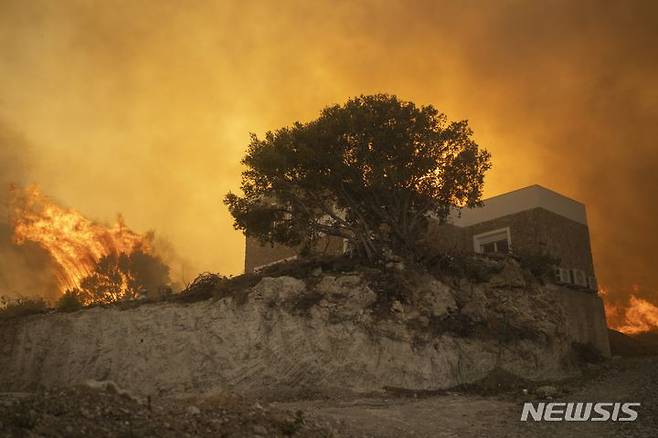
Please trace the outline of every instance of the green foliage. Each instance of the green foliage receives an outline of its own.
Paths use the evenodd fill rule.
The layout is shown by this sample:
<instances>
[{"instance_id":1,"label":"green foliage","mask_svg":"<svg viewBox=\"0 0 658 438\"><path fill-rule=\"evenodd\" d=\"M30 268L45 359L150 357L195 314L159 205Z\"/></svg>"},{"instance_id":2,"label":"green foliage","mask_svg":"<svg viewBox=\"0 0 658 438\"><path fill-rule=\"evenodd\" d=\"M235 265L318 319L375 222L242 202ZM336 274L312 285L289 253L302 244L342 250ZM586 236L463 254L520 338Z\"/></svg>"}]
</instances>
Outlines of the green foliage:
<instances>
[{"instance_id":1,"label":"green foliage","mask_svg":"<svg viewBox=\"0 0 658 438\"><path fill-rule=\"evenodd\" d=\"M502 270L503 266L499 261L471 254L458 252L439 252L430 250L423 253L422 263L432 274L438 278L445 277L464 278L478 283L487 282L494 275L498 273Z\"/></svg>"},{"instance_id":2,"label":"green foliage","mask_svg":"<svg viewBox=\"0 0 658 438\"><path fill-rule=\"evenodd\" d=\"M84 299L80 290L76 289L72 289L66 291L58 300L55 305L56 310L60 312L74 312L80 310L84 307L83 302Z\"/></svg>"},{"instance_id":3,"label":"green foliage","mask_svg":"<svg viewBox=\"0 0 658 438\"><path fill-rule=\"evenodd\" d=\"M559 258L551 255L544 251L523 251L516 254L516 255L522 268L529 272L536 278L542 281L553 278L555 266L559 266L560 262Z\"/></svg>"},{"instance_id":4,"label":"green foliage","mask_svg":"<svg viewBox=\"0 0 658 438\"><path fill-rule=\"evenodd\" d=\"M242 175L242 197L232 193L226 194L225 201L235 221L235 227L265 242L279 243L291 246L302 244L308 246L323 235L346 238L356 253L370 260L380 259L387 248L400 255L414 254L415 244L426 228L429 213L439 220L445 220L452 206L477 206L480 202L485 171L490 168L490 154L479 148L466 121L448 122L447 117L431 106L420 107L390 95L380 94L349 99L345 104L325 108L318 119L307 123L298 123L266 134L262 140L253 134L246 156L242 162L247 168Z\"/></svg>"},{"instance_id":5,"label":"green foliage","mask_svg":"<svg viewBox=\"0 0 658 438\"><path fill-rule=\"evenodd\" d=\"M5 297L0 297L0 319L8 319L26 316L29 315L46 313L48 310L48 306L45 300L41 298L28 298L20 297L12 299Z\"/></svg>"}]
</instances>

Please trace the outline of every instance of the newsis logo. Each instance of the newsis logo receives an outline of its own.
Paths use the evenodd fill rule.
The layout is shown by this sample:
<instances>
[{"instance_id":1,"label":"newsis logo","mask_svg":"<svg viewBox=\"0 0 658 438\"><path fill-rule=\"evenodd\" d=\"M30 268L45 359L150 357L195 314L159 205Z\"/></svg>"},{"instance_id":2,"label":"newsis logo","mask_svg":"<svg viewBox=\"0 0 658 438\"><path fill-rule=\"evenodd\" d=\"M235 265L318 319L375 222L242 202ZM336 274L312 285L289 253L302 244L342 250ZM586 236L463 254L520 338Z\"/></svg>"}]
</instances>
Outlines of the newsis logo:
<instances>
[{"instance_id":1,"label":"newsis logo","mask_svg":"<svg viewBox=\"0 0 658 438\"><path fill-rule=\"evenodd\" d=\"M526 402L523 406L521 417L521 421L526 422L530 419L536 421L548 421L555 422L566 421L573 422L596 421L617 421L624 422L635 421L638 417L638 409L642 403L625 402L627 403L615 402L552 402L548 403L544 402L540 402L536 403Z\"/></svg>"}]
</instances>

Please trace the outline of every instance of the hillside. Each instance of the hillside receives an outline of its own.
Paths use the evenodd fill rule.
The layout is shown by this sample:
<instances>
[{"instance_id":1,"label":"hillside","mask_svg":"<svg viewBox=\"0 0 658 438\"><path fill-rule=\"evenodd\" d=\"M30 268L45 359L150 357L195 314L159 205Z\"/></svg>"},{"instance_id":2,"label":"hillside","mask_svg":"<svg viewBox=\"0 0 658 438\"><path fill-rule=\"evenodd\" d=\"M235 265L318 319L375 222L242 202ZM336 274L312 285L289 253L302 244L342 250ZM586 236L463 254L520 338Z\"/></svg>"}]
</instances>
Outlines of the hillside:
<instances>
[{"instance_id":1,"label":"hillside","mask_svg":"<svg viewBox=\"0 0 658 438\"><path fill-rule=\"evenodd\" d=\"M118 307L89 309L69 314L49 314L2 322L0 330L0 391L25 391L39 386L52 387L73 385L89 379L110 380L142 397L210 393L232 393L269 399L288 399L373 393L392 388L432 391L478 380L498 369L529 379L560 378L575 372L584 344L590 343L606 354L607 342L601 303L597 296L538 282L512 258L501 260L480 260L478 267L458 276L439 276L407 269L315 268L295 277L295 272L267 274L231 293L209 294L212 298L189 302L168 302L144 305L124 310Z\"/></svg>"}]
</instances>

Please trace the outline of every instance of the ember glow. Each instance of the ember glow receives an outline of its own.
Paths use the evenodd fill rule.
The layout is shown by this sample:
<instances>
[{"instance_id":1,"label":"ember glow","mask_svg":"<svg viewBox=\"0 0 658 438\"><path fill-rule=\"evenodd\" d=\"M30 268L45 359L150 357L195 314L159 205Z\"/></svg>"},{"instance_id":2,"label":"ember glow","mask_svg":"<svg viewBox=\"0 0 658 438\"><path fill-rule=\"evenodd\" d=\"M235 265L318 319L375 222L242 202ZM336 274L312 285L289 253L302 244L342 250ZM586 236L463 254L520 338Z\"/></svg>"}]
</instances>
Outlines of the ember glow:
<instances>
[{"instance_id":1,"label":"ember glow","mask_svg":"<svg viewBox=\"0 0 658 438\"><path fill-rule=\"evenodd\" d=\"M606 289L602 288L599 292L604 301L606 317L609 327L629 335L658 330L658 307L650 302L635 295L640 289L636 286L633 287L634 293L629 294L628 303L620 303L616 304L610 301L608 293Z\"/></svg>"},{"instance_id":2,"label":"ember glow","mask_svg":"<svg viewBox=\"0 0 658 438\"><path fill-rule=\"evenodd\" d=\"M92 272L97 263L102 257L113 254L129 254L137 250L150 253L152 245L152 234L140 235L127 228L121 216L118 216L115 224L111 226L102 225L87 218L76 210L58 205L42 193L38 187L30 186L26 188L12 187L10 194L10 217L14 233L14 240L17 245L28 241L35 242L49 253L56 265L57 279L61 293L70 288L79 288L81 280Z\"/></svg>"}]
</instances>

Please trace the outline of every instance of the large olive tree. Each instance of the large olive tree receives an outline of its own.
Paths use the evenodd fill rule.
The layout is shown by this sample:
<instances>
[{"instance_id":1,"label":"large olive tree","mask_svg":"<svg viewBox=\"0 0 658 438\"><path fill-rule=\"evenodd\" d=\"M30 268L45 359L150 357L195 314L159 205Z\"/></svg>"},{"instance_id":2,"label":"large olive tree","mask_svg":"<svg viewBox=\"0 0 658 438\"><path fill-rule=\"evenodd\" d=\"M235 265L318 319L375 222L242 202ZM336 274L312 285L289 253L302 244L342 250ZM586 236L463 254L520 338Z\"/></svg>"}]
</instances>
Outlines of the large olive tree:
<instances>
[{"instance_id":1,"label":"large olive tree","mask_svg":"<svg viewBox=\"0 0 658 438\"><path fill-rule=\"evenodd\" d=\"M235 221L235 227L264 242L280 243L291 246L311 242L324 235L346 238L355 251L371 260L379 258L386 248L402 256L413 255L416 242L421 238L431 217L443 222L453 206L478 206L481 198L485 171L490 168L490 154L479 148L466 121L449 122L446 116L432 106L417 107L414 103L400 100L395 96L379 94L350 99L344 104L325 108L318 119L307 123L297 123L266 134L262 139L252 134L246 156L242 161L246 168L242 174L242 197L233 193L226 194L225 201Z\"/></svg>"}]
</instances>

